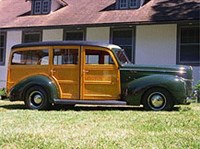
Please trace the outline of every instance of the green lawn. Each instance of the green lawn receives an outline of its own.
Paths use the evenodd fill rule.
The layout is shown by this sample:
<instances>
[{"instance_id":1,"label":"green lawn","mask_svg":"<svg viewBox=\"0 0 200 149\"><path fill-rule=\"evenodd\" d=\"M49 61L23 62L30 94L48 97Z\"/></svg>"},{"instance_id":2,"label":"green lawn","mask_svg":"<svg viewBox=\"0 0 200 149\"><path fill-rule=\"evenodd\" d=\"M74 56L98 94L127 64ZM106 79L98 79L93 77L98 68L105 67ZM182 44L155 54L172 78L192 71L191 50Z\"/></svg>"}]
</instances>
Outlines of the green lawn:
<instances>
[{"instance_id":1,"label":"green lawn","mask_svg":"<svg viewBox=\"0 0 200 149\"><path fill-rule=\"evenodd\" d=\"M160 148L158 149L167 148L171 149L178 148L176 149L185 148L200 148L200 104L193 104L186 106L181 106L177 107L171 112L147 112L140 108L134 108L130 107L126 108L122 107L75 107L74 109L66 110L62 108L56 108L55 110L45 111L33 111L25 109L25 108L22 102L13 103L8 101L0 101L0 148L7 149L13 148L26 149L32 148L45 149L49 149L53 148L57 149L62 148L66 149L71 148L81 149L84 148L99 149L103 148L108 149L122 148L126 149L135 148Z\"/></svg>"}]
</instances>

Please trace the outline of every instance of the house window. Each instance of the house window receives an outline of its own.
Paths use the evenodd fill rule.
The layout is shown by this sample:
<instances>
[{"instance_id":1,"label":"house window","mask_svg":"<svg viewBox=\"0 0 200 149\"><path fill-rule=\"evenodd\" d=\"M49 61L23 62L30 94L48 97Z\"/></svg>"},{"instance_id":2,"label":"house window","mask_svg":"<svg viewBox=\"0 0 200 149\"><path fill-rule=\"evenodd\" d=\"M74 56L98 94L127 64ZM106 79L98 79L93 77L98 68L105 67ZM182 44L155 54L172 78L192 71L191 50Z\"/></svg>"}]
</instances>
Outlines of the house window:
<instances>
[{"instance_id":1,"label":"house window","mask_svg":"<svg viewBox=\"0 0 200 149\"><path fill-rule=\"evenodd\" d=\"M130 0L130 8L137 8L138 6L138 0Z\"/></svg>"},{"instance_id":2,"label":"house window","mask_svg":"<svg viewBox=\"0 0 200 149\"><path fill-rule=\"evenodd\" d=\"M41 14L41 10L42 4L41 3L43 2L39 1L35 1L34 12L34 14Z\"/></svg>"},{"instance_id":3,"label":"house window","mask_svg":"<svg viewBox=\"0 0 200 149\"><path fill-rule=\"evenodd\" d=\"M124 49L130 61L132 61L134 64L134 38L135 40L134 35L135 31L132 29L115 29L113 30L112 31L111 40L113 44L119 45L120 47Z\"/></svg>"},{"instance_id":4,"label":"house window","mask_svg":"<svg viewBox=\"0 0 200 149\"><path fill-rule=\"evenodd\" d=\"M126 8L128 8L128 0L120 0L120 7L121 9Z\"/></svg>"},{"instance_id":5,"label":"house window","mask_svg":"<svg viewBox=\"0 0 200 149\"><path fill-rule=\"evenodd\" d=\"M199 37L200 31L200 27L198 26L180 26L179 28L179 32L178 55L178 63L181 64L195 65L198 64L199 66L200 62L200 35Z\"/></svg>"},{"instance_id":6,"label":"house window","mask_svg":"<svg viewBox=\"0 0 200 149\"><path fill-rule=\"evenodd\" d=\"M119 8L121 9L134 8L138 8L140 4L140 0L119 0Z\"/></svg>"},{"instance_id":7,"label":"house window","mask_svg":"<svg viewBox=\"0 0 200 149\"><path fill-rule=\"evenodd\" d=\"M49 13L50 11L50 1L48 0L44 0L43 2L43 6L42 13L45 14Z\"/></svg>"},{"instance_id":8,"label":"house window","mask_svg":"<svg viewBox=\"0 0 200 149\"><path fill-rule=\"evenodd\" d=\"M6 46L6 33L0 33L0 65L4 65L5 64L5 60Z\"/></svg>"},{"instance_id":9,"label":"house window","mask_svg":"<svg viewBox=\"0 0 200 149\"><path fill-rule=\"evenodd\" d=\"M33 14L48 14L50 12L51 2L50 0L36 0L34 1L33 2Z\"/></svg>"},{"instance_id":10,"label":"house window","mask_svg":"<svg viewBox=\"0 0 200 149\"><path fill-rule=\"evenodd\" d=\"M22 42L24 43L37 42L42 41L42 35L41 31L27 31L22 33L24 34L22 35L23 37Z\"/></svg>"},{"instance_id":11,"label":"house window","mask_svg":"<svg viewBox=\"0 0 200 149\"><path fill-rule=\"evenodd\" d=\"M82 31L66 31L65 34L64 40L84 40L84 32Z\"/></svg>"}]
</instances>

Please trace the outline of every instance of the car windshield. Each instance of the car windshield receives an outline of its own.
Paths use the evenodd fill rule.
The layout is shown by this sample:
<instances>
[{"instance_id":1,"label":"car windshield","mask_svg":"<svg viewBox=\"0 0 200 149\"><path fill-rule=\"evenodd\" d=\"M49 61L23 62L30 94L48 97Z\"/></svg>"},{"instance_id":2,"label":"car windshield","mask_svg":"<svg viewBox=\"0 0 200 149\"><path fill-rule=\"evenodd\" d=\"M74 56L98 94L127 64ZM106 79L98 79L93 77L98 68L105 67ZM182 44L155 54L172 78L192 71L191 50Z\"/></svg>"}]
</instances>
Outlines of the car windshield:
<instances>
[{"instance_id":1,"label":"car windshield","mask_svg":"<svg viewBox=\"0 0 200 149\"><path fill-rule=\"evenodd\" d=\"M123 49L119 49L115 51L115 53L117 57L121 64L126 64L131 63L126 55L124 50Z\"/></svg>"}]
</instances>

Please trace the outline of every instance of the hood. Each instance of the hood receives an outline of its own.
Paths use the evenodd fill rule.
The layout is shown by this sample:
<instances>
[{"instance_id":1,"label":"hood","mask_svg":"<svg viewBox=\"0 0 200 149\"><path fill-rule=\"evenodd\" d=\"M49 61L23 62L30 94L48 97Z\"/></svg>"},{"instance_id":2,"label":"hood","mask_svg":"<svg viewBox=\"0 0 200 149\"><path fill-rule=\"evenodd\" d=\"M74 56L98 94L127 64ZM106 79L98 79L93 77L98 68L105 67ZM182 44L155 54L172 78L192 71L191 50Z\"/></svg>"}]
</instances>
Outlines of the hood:
<instances>
[{"instance_id":1,"label":"hood","mask_svg":"<svg viewBox=\"0 0 200 149\"><path fill-rule=\"evenodd\" d=\"M147 72L151 73L152 72L171 74L176 74L178 76L182 77L186 79L192 79L192 68L191 66L179 65L150 65L136 64L138 65L134 64L124 64L126 65L122 65L122 69L134 70L135 71Z\"/></svg>"}]
</instances>

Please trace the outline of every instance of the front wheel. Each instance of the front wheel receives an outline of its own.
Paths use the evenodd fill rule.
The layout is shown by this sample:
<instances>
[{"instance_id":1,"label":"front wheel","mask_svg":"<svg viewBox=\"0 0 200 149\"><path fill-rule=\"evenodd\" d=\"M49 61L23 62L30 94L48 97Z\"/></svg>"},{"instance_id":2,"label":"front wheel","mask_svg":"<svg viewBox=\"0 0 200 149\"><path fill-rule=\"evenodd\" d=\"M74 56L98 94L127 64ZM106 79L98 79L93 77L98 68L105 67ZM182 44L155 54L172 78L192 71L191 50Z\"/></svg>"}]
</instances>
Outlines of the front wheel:
<instances>
[{"instance_id":1,"label":"front wheel","mask_svg":"<svg viewBox=\"0 0 200 149\"><path fill-rule=\"evenodd\" d=\"M45 90L42 87L38 86L34 86L27 90L25 100L25 104L27 108L37 110L44 110L48 108L49 107L49 103L47 94Z\"/></svg>"},{"instance_id":2,"label":"front wheel","mask_svg":"<svg viewBox=\"0 0 200 149\"><path fill-rule=\"evenodd\" d=\"M144 94L143 99L143 103L145 110L152 110L157 111L168 110L172 110L173 106L174 106L173 102L172 97L168 91L164 89L160 88L154 88L149 90Z\"/></svg>"}]
</instances>

